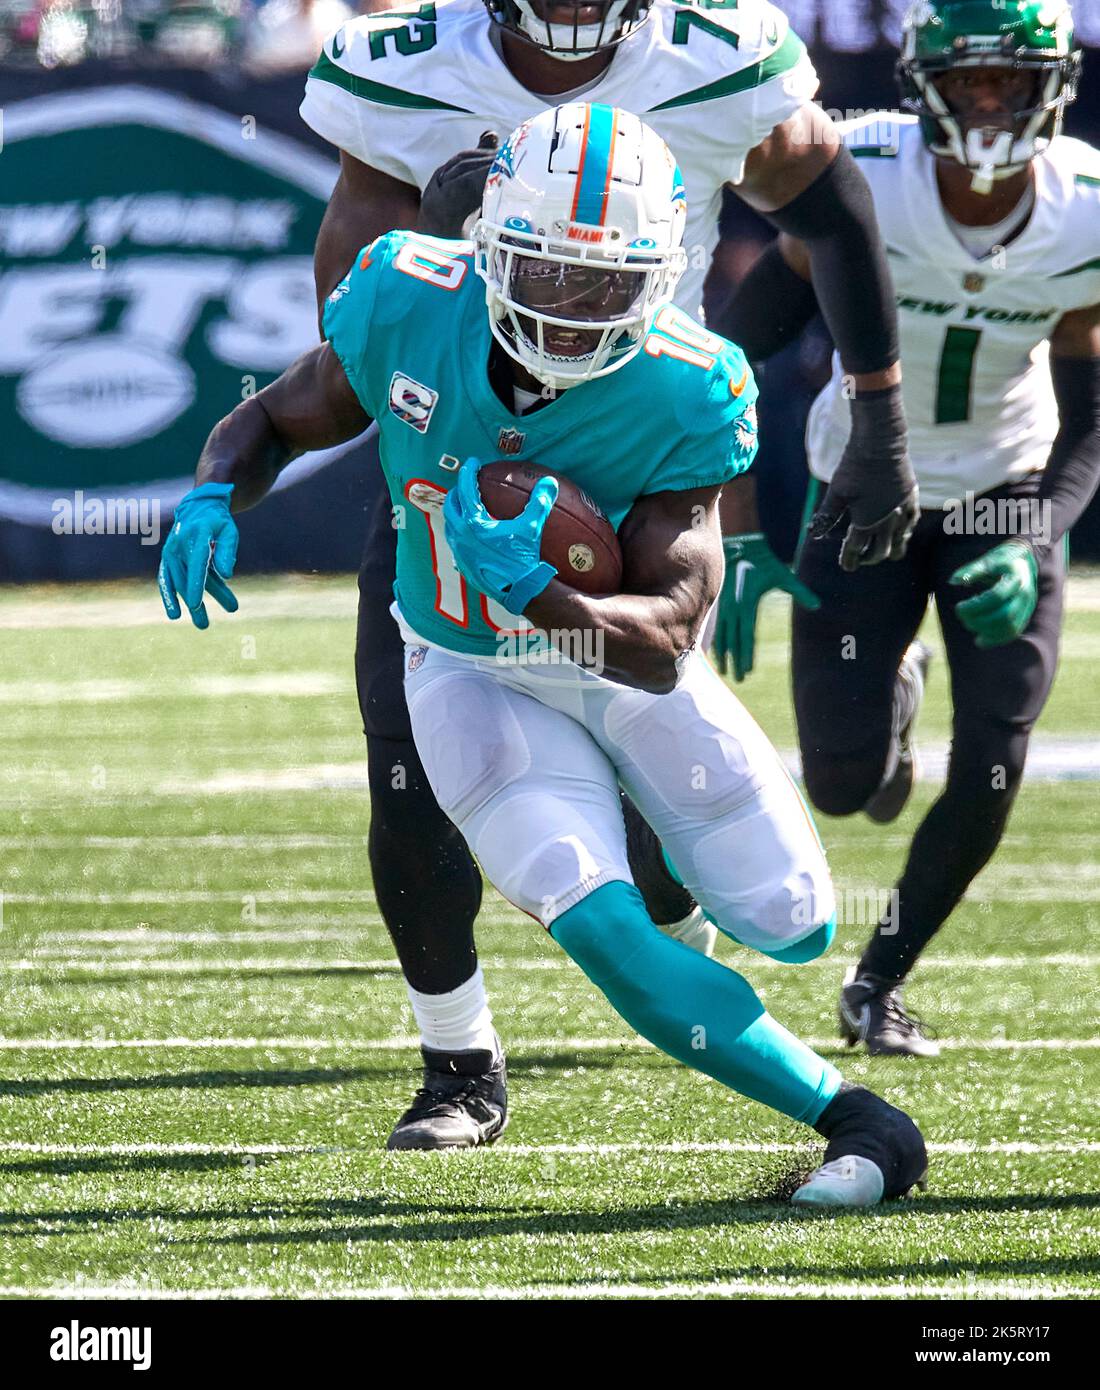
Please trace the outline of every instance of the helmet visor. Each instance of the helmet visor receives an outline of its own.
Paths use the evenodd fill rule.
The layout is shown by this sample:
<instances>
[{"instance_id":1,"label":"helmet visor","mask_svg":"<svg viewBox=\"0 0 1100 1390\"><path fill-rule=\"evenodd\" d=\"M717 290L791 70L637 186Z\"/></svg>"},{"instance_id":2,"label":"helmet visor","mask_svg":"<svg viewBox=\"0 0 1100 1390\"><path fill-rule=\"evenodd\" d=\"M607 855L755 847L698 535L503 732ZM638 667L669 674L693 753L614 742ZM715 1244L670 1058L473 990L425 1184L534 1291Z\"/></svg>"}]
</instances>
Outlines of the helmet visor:
<instances>
[{"instance_id":1,"label":"helmet visor","mask_svg":"<svg viewBox=\"0 0 1100 1390\"><path fill-rule=\"evenodd\" d=\"M631 317L640 305L646 289L647 277L644 271L602 268L596 265L580 265L516 254L513 260L508 293L517 305L551 316L586 323L602 323Z\"/></svg>"},{"instance_id":2,"label":"helmet visor","mask_svg":"<svg viewBox=\"0 0 1100 1390\"><path fill-rule=\"evenodd\" d=\"M947 110L964 131L979 128L1017 131L1042 105L1047 76L1034 68L976 65L956 67L929 77Z\"/></svg>"}]
</instances>

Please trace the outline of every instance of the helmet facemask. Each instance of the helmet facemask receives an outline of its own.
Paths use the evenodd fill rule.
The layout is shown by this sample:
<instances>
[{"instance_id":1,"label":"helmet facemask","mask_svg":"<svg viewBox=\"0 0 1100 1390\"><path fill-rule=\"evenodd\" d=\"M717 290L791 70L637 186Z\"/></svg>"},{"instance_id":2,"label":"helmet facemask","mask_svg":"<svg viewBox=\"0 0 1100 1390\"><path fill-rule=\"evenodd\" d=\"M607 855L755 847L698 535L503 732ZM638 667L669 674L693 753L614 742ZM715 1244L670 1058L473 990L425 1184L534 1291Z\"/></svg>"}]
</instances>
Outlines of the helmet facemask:
<instances>
[{"instance_id":1,"label":"helmet facemask","mask_svg":"<svg viewBox=\"0 0 1100 1390\"><path fill-rule=\"evenodd\" d=\"M658 309L670 301L687 262L682 247L648 249L625 245L617 229L593 229L601 244L593 245L500 228L482 219L474 228L477 272L486 283L491 332L505 351L545 385L558 390L614 372L637 353ZM573 235L586 230L573 227Z\"/></svg>"},{"instance_id":2,"label":"helmet facemask","mask_svg":"<svg viewBox=\"0 0 1100 1390\"><path fill-rule=\"evenodd\" d=\"M644 24L649 16L651 0L485 0L491 17L501 27L561 61L579 61L616 45ZM562 14L566 17L550 19L546 16Z\"/></svg>"},{"instance_id":3,"label":"helmet facemask","mask_svg":"<svg viewBox=\"0 0 1100 1390\"><path fill-rule=\"evenodd\" d=\"M910 73L920 101L905 104L933 123L936 133L928 142L932 153L952 159L972 171L974 191L988 194L994 183L1020 172L1047 147L1061 126L1065 104L1075 95L1059 65L994 62L971 59L938 69L926 64ZM952 99L947 75L977 69L1006 74L1005 88L1010 86L1010 75L1023 80L1029 94L1005 106L1004 111L984 122L981 112L960 109L960 103Z\"/></svg>"}]
</instances>

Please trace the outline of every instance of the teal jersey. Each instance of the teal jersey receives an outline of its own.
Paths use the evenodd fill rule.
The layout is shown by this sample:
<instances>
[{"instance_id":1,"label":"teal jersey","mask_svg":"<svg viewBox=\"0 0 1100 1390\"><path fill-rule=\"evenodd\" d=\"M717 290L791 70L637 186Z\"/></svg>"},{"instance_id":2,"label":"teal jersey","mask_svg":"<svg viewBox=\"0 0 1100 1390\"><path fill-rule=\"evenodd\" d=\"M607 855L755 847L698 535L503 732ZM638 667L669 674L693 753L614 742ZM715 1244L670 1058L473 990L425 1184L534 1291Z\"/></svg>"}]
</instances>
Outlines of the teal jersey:
<instances>
[{"instance_id":1,"label":"teal jersey","mask_svg":"<svg viewBox=\"0 0 1100 1390\"><path fill-rule=\"evenodd\" d=\"M499 635L528 625L479 592L460 574L444 537L442 503L465 459L516 456L567 476L595 499L617 530L637 499L647 494L720 485L747 469L756 451L755 380L741 351L671 305L660 311L640 351L618 370L568 389L539 409L517 416L500 401L489 382L488 363L492 340L482 283L475 274L470 244L393 231L362 250L350 272L327 299L323 327L364 409L379 425L381 456L398 528L396 598L404 623L427 642L464 653L493 656L499 647Z\"/></svg>"}]
</instances>

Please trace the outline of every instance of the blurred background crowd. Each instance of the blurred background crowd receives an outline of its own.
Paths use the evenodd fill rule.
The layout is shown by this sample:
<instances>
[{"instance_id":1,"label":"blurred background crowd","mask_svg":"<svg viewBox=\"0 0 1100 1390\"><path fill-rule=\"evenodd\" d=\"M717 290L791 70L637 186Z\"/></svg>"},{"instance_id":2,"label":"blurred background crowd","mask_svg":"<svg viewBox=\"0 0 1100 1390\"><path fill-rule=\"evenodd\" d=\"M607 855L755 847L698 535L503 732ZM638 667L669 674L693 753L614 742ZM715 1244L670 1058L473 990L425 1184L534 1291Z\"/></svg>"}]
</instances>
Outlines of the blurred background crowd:
<instances>
[{"instance_id":1,"label":"blurred background crowd","mask_svg":"<svg viewBox=\"0 0 1100 1390\"><path fill-rule=\"evenodd\" d=\"M193 66L238 65L255 72L306 69L312 64L324 38L356 11L342 0L1 0L0 5L0 62L55 68L97 59Z\"/></svg>"},{"instance_id":2,"label":"blurred background crowd","mask_svg":"<svg viewBox=\"0 0 1100 1390\"><path fill-rule=\"evenodd\" d=\"M383 8L362 0L357 5L344 0L0 0L0 62L56 67L98 58L192 65L238 64L252 71L307 69L324 37L358 10ZM808 42L838 54L859 53L896 43L900 19L911 0L795 0L783 5L796 31ZM1100 45L1100 0L1076 0L1074 8L1079 39L1088 46ZM391 9L416 9L416 0L396 0Z\"/></svg>"}]
</instances>

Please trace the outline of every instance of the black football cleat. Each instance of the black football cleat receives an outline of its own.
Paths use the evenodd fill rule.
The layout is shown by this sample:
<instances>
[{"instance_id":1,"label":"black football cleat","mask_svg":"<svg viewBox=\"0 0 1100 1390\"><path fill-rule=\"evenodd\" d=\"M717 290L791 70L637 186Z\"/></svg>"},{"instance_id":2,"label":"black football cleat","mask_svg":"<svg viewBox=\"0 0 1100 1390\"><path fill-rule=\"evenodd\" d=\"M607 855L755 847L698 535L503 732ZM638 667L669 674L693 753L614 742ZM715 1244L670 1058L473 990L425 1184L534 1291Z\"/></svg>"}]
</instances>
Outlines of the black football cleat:
<instances>
[{"instance_id":1,"label":"black football cleat","mask_svg":"<svg viewBox=\"0 0 1100 1390\"><path fill-rule=\"evenodd\" d=\"M849 969L844 978L838 1005L838 1020L841 1037L852 1047L863 1041L871 1055L905 1055L929 1058L939 1056L940 1048L931 1036L926 1036L924 1023L905 1009L902 997L902 987L898 982L884 979L860 970L857 966Z\"/></svg>"},{"instance_id":2,"label":"black football cleat","mask_svg":"<svg viewBox=\"0 0 1100 1390\"><path fill-rule=\"evenodd\" d=\"M496 1058L487 1050L449 1054L422 1047L424 1062L424 1080L411 1105L401 1117L387 1140L388 1150L436 1150L469 1148L491 1143L504 1131L507 1123L506 1065L502 1051Z\"/></svg>"},{"instance_id":3,"label":"black football cleat","mask_svg":"<svg viewBox=\"0 0 1100 1390\"><path fill-rule=\"evenodd\" d=\"M906 1196L914 1186L925 1187L927 1168L927 1152L923 1136L910 1117L866 1088L845 1082L813 1127L828 1139L824 1162L791 1197L797 1206L855 1208L872 1206L881 1201Z\"/></svg>"},{"instance_id":4,"label":"black football cleat","mask_svg":"<svg viewBox=\"0 0 1100 1390\"><path fill-rule=\"evenodd\" d=\"M908 800L920 768L913 732L923 698L932 652L922 641L914 640L907 649L900 664L897 679L900 688L895 705L895 719L899 723L892 736L896 743L897 762L889 777L885 778L863 807L868 817L877 823L886 824L896 819ZM907 712L899 717L899 707Z\"/></svg>"}]
</instances>

